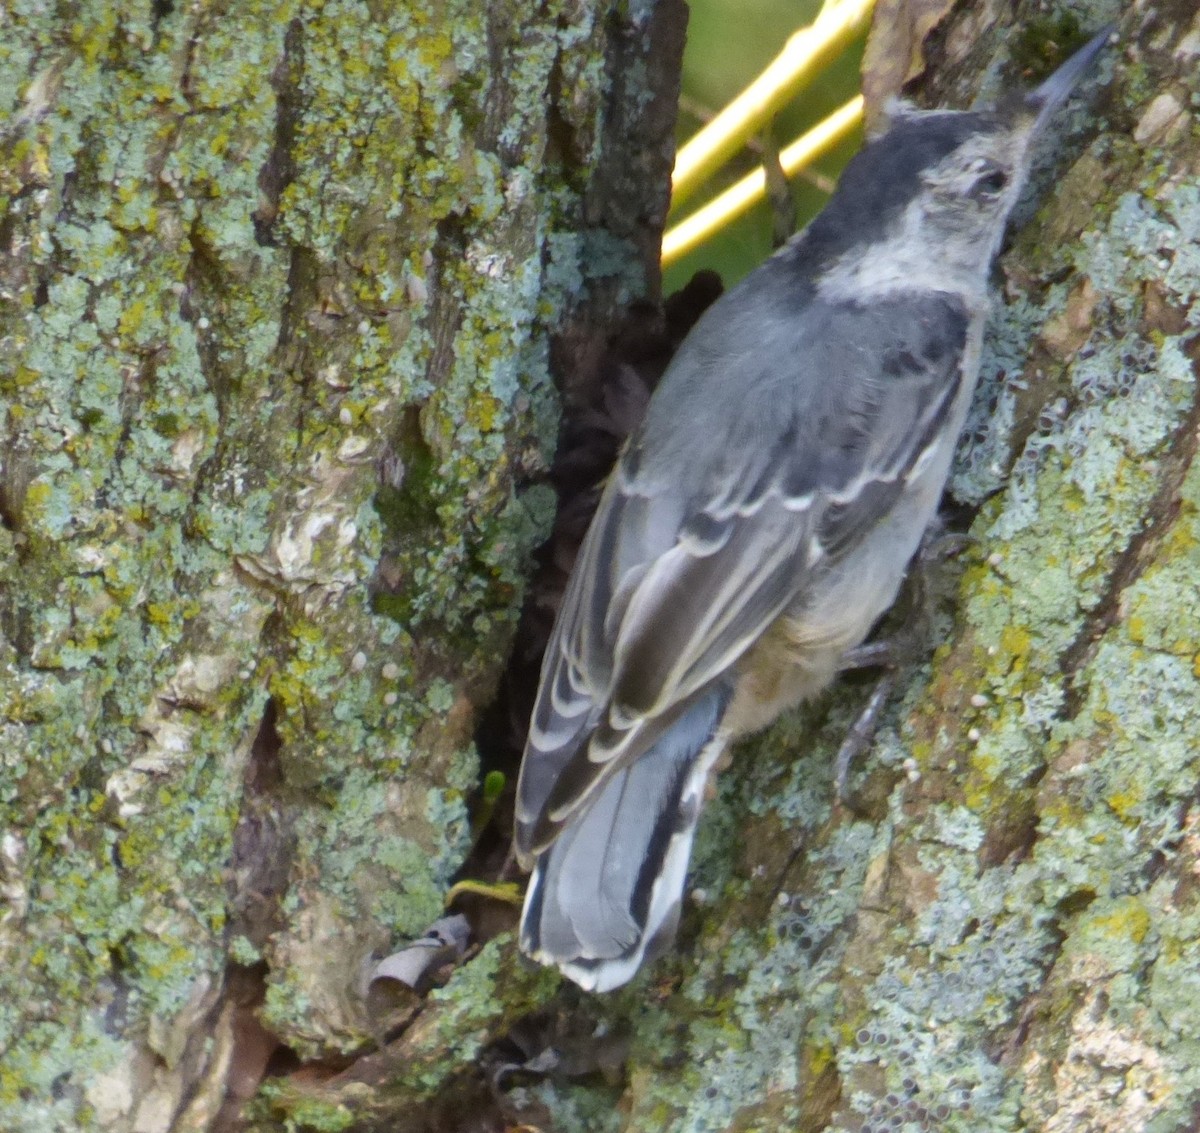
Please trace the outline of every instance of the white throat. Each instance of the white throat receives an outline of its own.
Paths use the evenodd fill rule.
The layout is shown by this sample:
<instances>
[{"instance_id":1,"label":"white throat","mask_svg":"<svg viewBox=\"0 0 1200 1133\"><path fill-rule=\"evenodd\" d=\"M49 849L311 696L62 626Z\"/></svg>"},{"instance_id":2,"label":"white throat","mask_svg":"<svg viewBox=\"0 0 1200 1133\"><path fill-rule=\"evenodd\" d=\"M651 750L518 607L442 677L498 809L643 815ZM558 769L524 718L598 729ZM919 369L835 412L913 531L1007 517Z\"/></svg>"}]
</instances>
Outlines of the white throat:
<instances>
[{"instance_id":1,"label":"white throat","mask_svg":"<svg viewBox=\"0 0 1200 1133\"><path fill-rule=\"evenodd\" d=\"M928 232L928 225L922 214L923 201L918 198L910 203L882 241L860 244L838 258L821 276L817 290L822 299L835 303L866 301L903 294L949 293L961 297L969 310L976 311L986 305L988 273L1003 230L998 231L992 247L982 248L964 239L956 243L952 238L933 247L923 234Z\"/></svg>"}]
</instances>

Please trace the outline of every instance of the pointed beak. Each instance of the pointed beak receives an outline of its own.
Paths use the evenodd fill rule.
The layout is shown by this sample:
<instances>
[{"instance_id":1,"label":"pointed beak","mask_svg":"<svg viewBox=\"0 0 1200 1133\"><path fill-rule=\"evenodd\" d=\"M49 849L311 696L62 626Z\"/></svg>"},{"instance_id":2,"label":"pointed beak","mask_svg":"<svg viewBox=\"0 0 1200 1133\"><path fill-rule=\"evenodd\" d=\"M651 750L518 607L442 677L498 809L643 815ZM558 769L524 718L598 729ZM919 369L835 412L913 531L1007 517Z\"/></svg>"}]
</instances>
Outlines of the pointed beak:
<instances>
[{"instance_id":1,"label":"pointed beak","mask_svg":"<svg viewBox=\"0 0 1200 1133\"><path fill-rule=\"evenodd\" d=\"M1108 42L1115 28L1115 24L1109 24L1067 60L1041 84L1026 96L1026 104L1036 115L1032 132L1037 133L1045 123L1067 99L1075 86Z\"/></svg>"}]
</instances>

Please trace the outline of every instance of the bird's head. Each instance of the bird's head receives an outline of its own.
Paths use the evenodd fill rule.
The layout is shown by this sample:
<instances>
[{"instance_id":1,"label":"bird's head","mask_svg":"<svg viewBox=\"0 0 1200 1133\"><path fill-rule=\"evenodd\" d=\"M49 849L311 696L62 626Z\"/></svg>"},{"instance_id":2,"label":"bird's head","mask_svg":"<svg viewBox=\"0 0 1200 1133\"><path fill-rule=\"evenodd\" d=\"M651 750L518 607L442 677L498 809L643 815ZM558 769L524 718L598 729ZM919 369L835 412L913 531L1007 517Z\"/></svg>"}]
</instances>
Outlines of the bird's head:
<instances>
[{"instance_id":1,"label":"bird's head","mask_svg":"<svg viewBox=\"0 0 1200 1133\"><path fill-rule=\"evenodd\" d=\"M885 128L847 165L831 202L803 236L800 245L822 262L820 290L843 299L910 288L982 292L1007 220L1027 180L1031 153L1040 134L1107 41L1111 29L1105 29L1033 91L1002 101L995 109L968 111L920 111L903 105L893 106Z\"/></svg>"}]
</instances>

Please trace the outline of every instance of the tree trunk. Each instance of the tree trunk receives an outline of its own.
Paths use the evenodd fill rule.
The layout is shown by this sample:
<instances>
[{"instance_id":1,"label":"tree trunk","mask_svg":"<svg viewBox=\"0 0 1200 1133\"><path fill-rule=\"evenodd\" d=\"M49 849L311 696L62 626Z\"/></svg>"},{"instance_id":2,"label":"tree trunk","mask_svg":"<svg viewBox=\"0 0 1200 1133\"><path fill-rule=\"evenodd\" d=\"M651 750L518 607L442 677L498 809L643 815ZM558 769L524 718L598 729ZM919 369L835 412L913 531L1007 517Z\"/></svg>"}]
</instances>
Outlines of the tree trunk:
<instances>
[{"instance_id":1,"label":"tree trunk","mask_svg":"<svg viewBox=\"0 0 1200 1133\"><path fill-rule=\"evenodd\" d=\"M0 464L0 882L0 1129L25 1131L233 1129L248 1115L257 1128L343 1128L351 1113L340 1102L271 1093L243 1112L263 1075L305 1064L327 1077L377 1041L362 990L372 959L427 929L471 841L465 800L477 781L473 727L493 695L521 603L532 550L547 534L555 503L545 475L558 427L550 348L567 364L599 349L616 310L655 289L685 12L681 4L493 3L84 3L9 6L0 17L0 388L4 433ZM409 1115L548 982L526 976L505 983L505 1003L475 1002L396 1091ZM500 945L469 967L479 988Z\"/></svg>"},{"instance_id":2,"label":"tree trunk","mask_svg":"<svg viewBox=\"0 0 1200 1133\"><path fill-rule=\"evenodd\" d=\"M470 841L464 798L477 776L472 734L511 638L532 549L553 509L544 474L557 420L548 356L567 388L592 370L620 302L653 291L655 230L664 206L677 9L445 5L399 12L345 3L272 11L158 4L136 19L86 13L9 15L0 40L4 203L0 379L7 420L0 487L4 920L0 924L0 1127L27 1130L341 1129L752 1130L1160 1131L1193 1129L1200 1111L1200 811L1200 473L1196 468L1200 199L1194 106L1200 26L1190 0L1132 13L1085 99L1064 113L1007 254L974 417L951 486L977 541L945 568L933 658L906 673L843 808L833 805L830 761L868 689L854 682L738 750L701 827L690 908L674 952L621 994L588 998L517 965L510 935L496 936L396 1025L383 1028L362 993L371 958L426 930ZM966 106L993 57L1009 82L1027 82L1060 56L1062 25L1000 4L981 0L941 27L924 102Z\"/></svg>"}]
</instances>

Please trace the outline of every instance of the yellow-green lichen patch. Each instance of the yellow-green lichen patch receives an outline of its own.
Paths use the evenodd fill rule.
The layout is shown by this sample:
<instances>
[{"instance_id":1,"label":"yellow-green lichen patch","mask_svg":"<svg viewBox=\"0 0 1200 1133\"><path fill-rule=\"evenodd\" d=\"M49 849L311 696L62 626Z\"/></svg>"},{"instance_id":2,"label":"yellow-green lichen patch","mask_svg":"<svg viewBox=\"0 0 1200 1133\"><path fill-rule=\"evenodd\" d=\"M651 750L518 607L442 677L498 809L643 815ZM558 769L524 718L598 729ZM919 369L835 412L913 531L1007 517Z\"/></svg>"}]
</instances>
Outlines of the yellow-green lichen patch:
<instances>
[{"instance_id":1,"label":"yellow-green lichen patch","mask_svg":"<svg viewBox=\"0 0 1200 1133\"><path fill-rule=\"evenodd\" d=\"M563 312L582 300L596 275L629 279L632 248L623 240L573 236L606 114L611 27L591 8L554 5L533 16L517 5L239 4L236 10L165 4L122 13L84 1L64 26L58 13L23 3L0 48L0 114L19 112L0 164L12 256L1 257L0 389L7 426L4 483L3 571L0 804L22 832L3 866L23 900L19 937L63 941L1 977L2 1124L70 1130L135 1123L130 1093L114 1086L83 1103L80 1085L143 1058L163 1096L182 1100L206 1045L177 1042L218 996L228 931L237 962L270 964L265 1018L286 1044L313 1056L360 1048L371 1036L361 1009L360 960L426 928L468 844L465 799L474 781L473 715L490 694L520 606L529 551L548 529L554 503L542 478L557 428L548 346ZM504 968L490 996L489 952L439 1001L448 1053L412 1088L432 1089L519 1010L542 1002ZM285 823L296 844L272 865L287 893L267 941L239 921L238 887L255 874L236 825L248 809ZM316 1105L291 1113L295 1126L339 1127L345 1111ZM548 146L548 106L565 80L560 117L569 154ZM53 1002L56 1028L23 1015ZM120 1032L121 1042L99 1040L96 1020Z\"/></svg>"}]
</instances>

